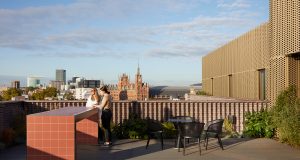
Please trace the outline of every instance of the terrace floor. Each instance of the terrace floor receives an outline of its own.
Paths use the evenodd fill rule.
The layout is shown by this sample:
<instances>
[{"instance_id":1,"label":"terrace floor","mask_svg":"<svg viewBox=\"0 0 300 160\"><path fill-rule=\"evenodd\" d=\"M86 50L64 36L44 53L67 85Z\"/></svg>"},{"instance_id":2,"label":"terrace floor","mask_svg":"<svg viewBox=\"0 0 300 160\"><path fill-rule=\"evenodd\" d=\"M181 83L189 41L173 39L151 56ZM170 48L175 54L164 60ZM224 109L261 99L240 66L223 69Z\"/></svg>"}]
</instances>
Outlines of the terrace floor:
<instances>
[{"instance_id":1,"label":"terrace floor","mask_svg":"<svg viewBox=\"0 0 300 160\"><path fill-rule=\"evenodd\" d=\"M178 153L178 150L173 148L174 146L174 140L165 140L165 149L161 150L159 141L151 140L148 150L145 149L146 141L144 140L117 140L112 147L107 147L99 145L77 145L77 160L102 160L100 159L108 160L112 159L116 160L123 159L159 160L166 159L170 159L174 160L179 159L187 159L191 160L195 159L224 160L280 160L284 159L289 160L300 160L300 150L291 147L285 144L282 144L274 140L268 139L262 139L230 138L228 139L223 139L224 149L226 149L222 151L215 140L210 140L208 150L203 149L205 148L201 144L202 150L202 154L200 157L196 143L190 146L186 151L186 156L182 156L182 152ZM0 152L0 160L20 160L26 159L25 152L25 145L20 145L1 151Z\"/></svg>"}]
</instances>

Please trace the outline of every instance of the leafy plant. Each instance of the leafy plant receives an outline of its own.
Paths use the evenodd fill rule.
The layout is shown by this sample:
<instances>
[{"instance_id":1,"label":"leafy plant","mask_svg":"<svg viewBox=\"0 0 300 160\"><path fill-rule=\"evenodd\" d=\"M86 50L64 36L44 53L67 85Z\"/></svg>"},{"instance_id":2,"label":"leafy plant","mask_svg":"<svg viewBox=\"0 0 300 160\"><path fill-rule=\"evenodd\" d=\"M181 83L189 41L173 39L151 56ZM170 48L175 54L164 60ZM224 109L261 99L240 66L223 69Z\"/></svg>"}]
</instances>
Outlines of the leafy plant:
<instances>
[{"instance_id":1,"label":"leafy plant","mask_svg":"<svg viewBox=\"0 0 300 160\"><path fill-rule=\"evenodd\" d=\"M47 97L56 97L58 92L56 88L52 87L49 87L43 90L39 91L38 91L35 93L33 93L31 99L36 100L44 100L46 96Z\"/></svg>"},{"instance_id":2,"label":"leafy plant","mask_svg":"<svg viewBox=\"0 0 300 160\"><path fill-rule=\"evenodd\" d=\"M277 98L275 104L272 108L272 114L274 125L277 130L278 134L277 134L280 141L289 143L290 144L294 146L300 146L300 100L297 96L296 86L290 86L285 90L280 93Z\"/></svg>"},{"instance_id":3,"label":"leafy plant","mask_svg":"<svg viewBox=\"0 0 300 160\"><path fill-rule=\"evenodd\" d=\"M73 93L69 92L68 92L64 94L63 98L67 100L75 100Z\"/></svg>"},{"instance_id":4,"label":"leafy plant","mask_svg":"<svg viewBox=\"0 0 300 160\"><path fill-rule=\"evenodd\" d=\"M115 136L119 138L127 138L138 139L145 138L147 135L147 125L146 120L140 118L135 114L130 114L128 120L125 119L123 122L113 127L112 131Z\"/></svg>"},{"instance_id":5,"label":"leafy plant","mask_svg":"<svg viewBox=\"0 0 300 160\"><path fill-rule=\"evenodd\" d=\"M198 91L197 90L196 95L206 95L210 96L210 94L204 91Z\"/></svg>"},{"instance_id":6,"label":"leafy plant","mask_svg":"<svg viewBox=\"0 0 300 160\"><path fill-rule=\"evenodd\" d=\"M268 111L262 110L262 111L250 113L251 112L246 113L245 118L245 128L244 133L246 136L253 137L266 137L270 138L274 136L274 127L272 126L271 115Z\"/></svg>"},{"instance_id":7,"label":"leafy plant","mask_svg":"<svg viewBox=\"0 0 300 160\"><path fill-rule=\"evenodd\" d=\"M233 125L226 117L224 120L224 124L225 134L228 136L234 138L232 137L237 137L238 135L238 134L235 130Z\"/></svg>"},{"instance_id":8,"label":"leafy plant","mask_svg":"<svg viewBox=\"0 0 300 160\"><path fill-rule=\"evenodd\" d=\"M12 99L10 98L17 96L21 96L22 92L20 89L12 88L11 88L7 89L7 90L3 92L3 100L9 101L10 100Z\"/></svg>"},{"instance_id":9,"label":"leafy plant","mask_svg":"<svg viewBox=\"0 0 300 160\"><path fill-rule=\"evenodd\" d=\"M116 124L112 126L112 134L117 137L117 138L122 139L126 137L126 133L124 133L125 130L123 125L121 124L123 123L118 123L120 124Z\"/></svg>"},{"instance_id":10,"label":"leafy plant","mask_svg":"<svg viewBox=\"0 0 300 160\"><path fill-rule=\"evenodd\" d=\"M162 125L164 133L165 138L174 138L176 135L176 130L174 124L171 122L163 122Z\"/></svg>"}]
</instances>

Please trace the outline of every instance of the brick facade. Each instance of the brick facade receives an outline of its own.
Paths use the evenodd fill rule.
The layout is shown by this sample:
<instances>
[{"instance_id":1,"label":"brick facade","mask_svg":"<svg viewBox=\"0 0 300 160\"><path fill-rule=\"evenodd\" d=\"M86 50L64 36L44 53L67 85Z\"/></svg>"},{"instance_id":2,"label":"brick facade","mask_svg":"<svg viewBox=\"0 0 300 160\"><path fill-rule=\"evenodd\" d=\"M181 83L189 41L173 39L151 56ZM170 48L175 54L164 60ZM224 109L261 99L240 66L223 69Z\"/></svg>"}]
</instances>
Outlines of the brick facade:
<instances>
[{"instance_id":1,"label":"brick facade","mask_svg":"<svg viewBox=\"0 0 300 160\"><path fill-rule=\"evenodd\" d=\"M123 75L119 77L119 81L117 85L109 85L109 90L114 101L115 100L144 100L149 99L149 86L147 83L143 83L142 80L142 75L140 74L140 70L138 66L137 74L135 76L135 81L134 83L130 83L130 79L128 75L124 74Z\"/></svg>"}]
</instances>

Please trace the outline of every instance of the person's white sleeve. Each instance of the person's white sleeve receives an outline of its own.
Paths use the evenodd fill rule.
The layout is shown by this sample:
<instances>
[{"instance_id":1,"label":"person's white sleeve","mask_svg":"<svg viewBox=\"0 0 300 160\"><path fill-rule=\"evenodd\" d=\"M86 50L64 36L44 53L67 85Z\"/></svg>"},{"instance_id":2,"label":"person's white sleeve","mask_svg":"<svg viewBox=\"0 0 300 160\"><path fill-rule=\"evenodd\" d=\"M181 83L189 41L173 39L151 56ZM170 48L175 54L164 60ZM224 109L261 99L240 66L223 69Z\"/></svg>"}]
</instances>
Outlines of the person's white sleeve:
<instances>
[{"instance_id":1,"label":"person's white sleeve","mask_svg":"<svg viewBox=\"0 0 300 160\"><path fill-rule=\"evenodd\" d=\"M90 97L87 98L86 107L93 107L93 104Z\"/></svg>"}]
</instances>

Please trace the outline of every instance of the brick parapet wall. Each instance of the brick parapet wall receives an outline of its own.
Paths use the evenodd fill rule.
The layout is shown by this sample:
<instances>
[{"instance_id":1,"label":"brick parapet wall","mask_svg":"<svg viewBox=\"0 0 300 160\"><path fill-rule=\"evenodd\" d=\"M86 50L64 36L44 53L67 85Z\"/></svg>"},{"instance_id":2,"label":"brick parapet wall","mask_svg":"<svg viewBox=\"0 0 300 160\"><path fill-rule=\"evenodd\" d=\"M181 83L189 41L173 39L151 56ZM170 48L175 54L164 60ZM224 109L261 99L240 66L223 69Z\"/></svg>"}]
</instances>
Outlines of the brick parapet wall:
<instances>
[{"instance_id":1,"label":"brick parapet wall","mask_svg":"<svg viewBox=\"0 0 300 160\"><path fill-rule=\"evenodd\" d=\"M216 100L212 101L112 101L113 123L121 123L124 119L128 119L130 113L135 113L142 118L150 117L150 118L161 121L166 121L170 118L174 116L190 116L202 122L206 123L209 121L220 118L224 118L230 115L235 115L237 119L236 128L239 133L243 130L245 113L248 112L258 111L262 109L267 109L269 105L267 101L245 101L241 100L225 101L219 101ZM76 107L84 106L86 102L84 101L27 101L23 102L0 102L0 131L8 127L12 120L14 116L24 110L26 114L29 114L71 106Z\"/></svg>"},{"instance_id":2,"label":"brick parapet wall","mask_svg":"<svg viewBox=\"0 0 300 160\"><path fill-rule=\"evenodd\" d=\"M24 102L20 101L2 101L4 102L0 102L0 138L2 137L2 133L4 129L9 128L10 128L13 121L15 117L23 113L24 109Z\"/></svg>"}]
</instances>

